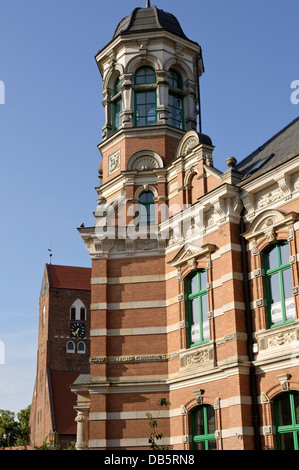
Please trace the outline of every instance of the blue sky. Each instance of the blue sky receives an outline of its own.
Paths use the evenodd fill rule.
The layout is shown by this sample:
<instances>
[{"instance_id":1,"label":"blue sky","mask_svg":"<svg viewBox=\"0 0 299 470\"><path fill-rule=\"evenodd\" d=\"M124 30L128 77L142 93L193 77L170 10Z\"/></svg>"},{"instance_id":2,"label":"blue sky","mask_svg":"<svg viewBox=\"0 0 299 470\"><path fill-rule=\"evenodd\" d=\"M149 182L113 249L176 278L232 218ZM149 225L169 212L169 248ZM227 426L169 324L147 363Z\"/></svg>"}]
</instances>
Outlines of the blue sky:
<instances>
[{"instance_id":1,"label":"blue sky","mask_svg":"<svg viewBox=\"0 0 299 470\"><path fill-rule=\"evenodd\" d=\"M0 195L1 235L0 254L1 266L0 341L5 345L5 364L0 364L0 408L17 412L31 403L36 367L39 294L44 266L49 260L48 248L52 250L54 264L84 266L90 266L88 253L76 229L83 220L87 226L93 223L92 213L96 206L97 167L100 156L97 146L101 139L101 129L104 123L101 90L101 78L94 59L95 54L110 40L119 21L136 7L145 7L146 0L106 1L90 0L1 0L0 55L0 80L5 86L5 104L0 104ZM215 146L214 165L224 172L226 158L233 155L240 161L298 116L299 106L291 103L291 83L299 78L298 55L298 28L299 0L253 0L246 2L239 0L158 0L151 3L174 14L179 20L186 36L202 45L205 69L201 82L203 132L211 137Z\"/></svg>"}]
</instances>

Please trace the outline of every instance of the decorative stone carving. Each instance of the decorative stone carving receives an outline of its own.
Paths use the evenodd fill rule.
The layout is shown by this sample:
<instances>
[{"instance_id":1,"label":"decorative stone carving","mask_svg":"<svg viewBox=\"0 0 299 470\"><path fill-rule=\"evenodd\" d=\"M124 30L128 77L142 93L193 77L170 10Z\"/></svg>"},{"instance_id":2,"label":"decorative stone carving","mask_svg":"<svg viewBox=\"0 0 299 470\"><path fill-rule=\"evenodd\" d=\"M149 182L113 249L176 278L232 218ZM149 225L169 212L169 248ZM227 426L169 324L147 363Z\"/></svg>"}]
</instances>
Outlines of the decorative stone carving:
<instances>
[{"instance_id":1,"label":"decorative stone carving","mask_svg":"<svg viewBox=\"0 0 299 470\"><path fill-rule=\"evenodd\" d=\"M127 170L132 171L152 170L165 167L163 160L157 153L150 150L143 150L138 152L131 156L128 162L127 166Z\"/></svg>"},{"instance_id":2,"label":"decorative stone carving","mask_svg":"<svg viewBox=\"0 0 299 470\"><path fill-rule=\"evenodd\" d=\"M213 350L210 345L209 347L197 349L196 350L186 354L182 354L180 358L180 367L183 368L193 366L205 365L214 360L214 354Z\"/></svg>"},{"instance_id":3,"label":"decorative stone carving","mask_svg":"<svg viewBox=\"0 0 299 470\"><path fill-rule=\"evenodd\" d=\"M281 385L282 391L289 391L290 389L289 382L288 382L291 377L291 375L289 374L281 374L283 375L278 375L277 378L279 381Z\"/></svg>"},{"instance_id":4,"label":"decorative stone carving","mask_svg":"<svg viewBox=\"0 0 299 470\"><path fill-rule=\"evenodd\" d=\"M266 435L272 435L273 433L273 427L270 425L266 426L264 426L263 429L263 434Z\"/></svg>"},{"instance_id":5,"label":"decorative stone carving","mask_svg":"<svg viewBox=\"0 0 299 470\"><path fill-rule=\"evenodd\" d=\"M200 405L202 405L203 401L203 398L204 390L200 390L202 389L193 391L194 394L197 402Z\"/></svg>"},{"instance_id":6,"label":"decorative stone carving","mask_svg":"<svg viewBox=\"0 0 299 470\"><path fill-rule=\"evenodd\" d=\"M261 395L261 403L263 404L270 403L270 399L269 398L265 392L262 392Z\"/></svg>"},{"instance_id":7,"label":"decorative stone carving","mask_svg":"<svg viewBox=\"0 0 299 470\"><path fill-rule=\"evenodd\" d=\"M132 170L142 171L143 170L150 170L154 169L159 168L159 165L157 161L154 157L150 156L142 156L138 158L137 158L133 164L132 166Z\"/></svg>"},{"instance_id":8,"label":"decorative stone carving","mask_svg":"<svg viewBox=\"0 0 299 470\"><path fill-rule=\"evenodd\" d=\"M193 148L197 146L199 141L194 137L189 137L184 144L182 148L181 154L182 156L186 156Z\"/></svg>"},{"instance_id":9,"label":"decorative stone carving","mask_svg":"<svg viewBox=\"0 0 299 470\"><path fill-rule=\"evenodd\" d=\"M281 328L275 333L271 333L267 330L266 332L260 333L257 336L259 347L259 351L266 351L267 349L276 348L296 342L299 340L299 326L295 327L285 327Z\"/></svg>"},{"instance_id":10,"label":"decorative stone carving","mask_svg":"<svg viewBox=\"0 0 299 470\"><path fill-rule=\"evenodd\" d=\"M264 194L257 198L257 203L256 205L258 209L260 209L266 207L276 201L282 198L282 192L280 188L278 188L273 190L268 192L269 193Z\"/></svg>"},{"instance_id":11,"label":"decorative stone carving","mask_svg":"<svg viewBox=\"0 0 299 470\"><path fill-rule=\"evenodd\" d=\"M299 189L299 177L297 177L294 182L294 188L295 190Z\"/></svg>"},{"instance_id":12,"label":"decorative stone carving","mask_svg":"<svg viewBox=\"0 0 299 470\"><path fill-rule=\"evenodd\" d=\"M108 157L108 175L109 175L118 170L119 168L120 170L120 151L118 151Z\"/></svg>"}]
</instances>

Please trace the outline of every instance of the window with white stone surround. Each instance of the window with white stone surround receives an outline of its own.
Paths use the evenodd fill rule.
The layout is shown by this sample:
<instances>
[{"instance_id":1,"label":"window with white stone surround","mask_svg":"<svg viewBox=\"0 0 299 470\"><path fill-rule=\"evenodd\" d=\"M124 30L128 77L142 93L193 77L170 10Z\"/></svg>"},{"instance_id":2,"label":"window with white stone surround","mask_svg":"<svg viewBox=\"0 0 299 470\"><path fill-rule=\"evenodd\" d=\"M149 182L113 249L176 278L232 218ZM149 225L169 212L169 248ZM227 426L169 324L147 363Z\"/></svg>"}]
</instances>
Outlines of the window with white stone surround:
<instances>
[{"instance_id":1,"label":"window with white stone surround","mask_svg":"<svg viewBox=\"0 0 299 470\"><path fill-rule=\"evenodd\" d=\"M265 252L263 257L264 261L265 280L267 304L269 326L271 327L276 326L296 320L295 305L295 300L292 291L293 284L290 257L289 245L286 241L273 246Z\"/></svg>"}]
</instances>

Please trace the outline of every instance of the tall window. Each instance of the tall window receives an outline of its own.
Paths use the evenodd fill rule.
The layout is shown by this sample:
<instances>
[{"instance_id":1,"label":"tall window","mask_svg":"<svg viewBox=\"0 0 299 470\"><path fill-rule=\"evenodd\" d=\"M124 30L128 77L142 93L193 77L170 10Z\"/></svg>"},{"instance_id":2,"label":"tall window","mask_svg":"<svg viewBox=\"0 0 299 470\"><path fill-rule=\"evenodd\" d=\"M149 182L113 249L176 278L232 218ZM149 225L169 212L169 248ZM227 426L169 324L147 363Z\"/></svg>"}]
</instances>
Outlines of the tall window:
<instances>
[{"instance_id":1,"label":"tall window","mask_svg":"<svg viewBox=\"0 0 299 470\"><path fill-rule=\"evenodd\" d=\"M155 207L154 196L152 192L148 191L142 193L139 198L139 221L140 225L150 225L155 223Z\"/></svg>"},{"instance_id":2,"label":"tall window","mask_svg":"<svg viewBox=\"0 0 299 470\"><path fill-rule=\"evenodd\" d=\"M189 337L189 344L192 346L204 343L210 341L208 310L208 298L206 286L207 284L207 275L206 271L199 271L187 280L188 311Z\"/></svg>"},{"instance_id":3,"label":"tall window","mask_svg":"<svg viewBox=\"0 0 299 470\"><path fill-rule=\"evenodd\" d=\"M215 415L215 411L213 407L209 405L202 405L193 412L192 417L192 426L193 448L195 450L217 450L216 442L215 437L216 424Z\"/></svg>"},{"instance_id":4,"label":"tall window","mask_svg":"<svg viewBox=\"0 0 299 470\"><path fill-rule=\"evenodd\" d=\"M120 128L122 124L121 114L123 109L122 103L121 88L121 82L119 78L116 79L114 86L113 109L114 116L113 117L113 122L114 132L115 132L120 129Z\"/></svg>"},{"instance_id":5,"label":"tall window","mask_svg":"<svg viewBox=\"0 0 299 470\"><path fill-rule=\"evenodd\" d=\"M288 243L282 243L276 245L264 255L265 280L266 284L267 301L269 321L269 326L271 327L286 323L295 319L295 304L292 292L292 276L291 267L289 261L289 247Z\"/></svg>"},{"instance_id":6,"label":"tall window","mask_svg":"<svg viewBox=\"0 0 299 470\"><path fill-rule=\"evenodd\" d=\"M182 92L183 88L182 80L180 74L176 71L170 68L169 81L169 102L168 102L170 110L170 115L169 119L172 126L179 128L183 130L184 128L184 104Z\"/></svg>"},{"instance_id":7,"label":"tall window","mask_svg":"<svg viewBox=\"0 0 299 470\"><path fill-rule=\"evenodd\" d=\"M299 444L298 440L299 432L299 392L291 392L282 395L275 401L274 405L277 439L277 445L279 450L299 450Z\"/></svg>"},{"instance_id":8,"label":"tall window","mask_svg":"<svg viewBox=\"0 0 299 470\"><path fill-rule=\"evenodd\" d=\"M137 127L142 126L147 126L154 125L156 122L156 76L154 69L150 67L141 67L136 71L135 76L135 124Z\"/></svg>"}]
</instances>

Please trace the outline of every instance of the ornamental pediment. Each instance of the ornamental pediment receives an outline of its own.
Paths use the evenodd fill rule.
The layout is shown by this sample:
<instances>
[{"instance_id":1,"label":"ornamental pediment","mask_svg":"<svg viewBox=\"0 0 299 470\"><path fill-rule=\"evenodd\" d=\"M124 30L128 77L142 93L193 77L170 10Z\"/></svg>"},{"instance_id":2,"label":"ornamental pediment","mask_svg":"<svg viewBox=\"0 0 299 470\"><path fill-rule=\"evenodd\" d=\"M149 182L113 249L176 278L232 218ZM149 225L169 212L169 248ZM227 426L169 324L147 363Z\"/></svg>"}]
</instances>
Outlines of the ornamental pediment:
<instances>
[{"instance_id":1,"label":"ornamental pediment","mask_svg":"<svg viewBox=\"0 0 299 470\"><path fill-rule=\"evenodd\" d=\"M207 244L200 246L195 245L191 244L185 244L173 259L170 263L173 266L179 268L185 265L189 265L193 264L196 260L205 258L209 255L216 250L216 246L211 244Z\"/></svg>"},{"instance_id":2,"label":"ornamental pediment","mask_svg":"<svg viewBox=\"0 0 299 470\"><path fill-rule=\"evenodd\" d=\"M249 240L257 237L264 234L268 233L269 231L283 227L288 227L297 220L298 216L295 212L286 213L285 211L277 210L266 210L257 216L253 221L250 226L248 231L244 235L245 238Z\"/></svg>"}]
</instances>

